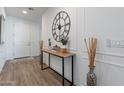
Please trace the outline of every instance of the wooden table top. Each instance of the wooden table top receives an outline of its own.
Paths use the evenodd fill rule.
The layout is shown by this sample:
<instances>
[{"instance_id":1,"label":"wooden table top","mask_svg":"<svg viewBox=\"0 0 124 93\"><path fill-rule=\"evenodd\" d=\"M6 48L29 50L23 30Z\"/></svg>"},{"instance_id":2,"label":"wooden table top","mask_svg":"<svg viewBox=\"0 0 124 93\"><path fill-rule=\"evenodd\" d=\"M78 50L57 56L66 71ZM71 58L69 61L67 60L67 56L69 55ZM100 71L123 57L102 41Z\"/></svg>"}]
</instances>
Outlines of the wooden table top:
<instances>
[{"instance_id":1,"label":"wooden table top","mask_svg":"<svg viewBox=\"0 0 124 93\"><path fill-rule=\"evenodd\" d=\"M49 49L42 49L43 52L49 53L56 56L65 58L70 57L75 55L75 53L68 52L66 53L62 53L62 52Z\"/></svg>"}]
</instances>

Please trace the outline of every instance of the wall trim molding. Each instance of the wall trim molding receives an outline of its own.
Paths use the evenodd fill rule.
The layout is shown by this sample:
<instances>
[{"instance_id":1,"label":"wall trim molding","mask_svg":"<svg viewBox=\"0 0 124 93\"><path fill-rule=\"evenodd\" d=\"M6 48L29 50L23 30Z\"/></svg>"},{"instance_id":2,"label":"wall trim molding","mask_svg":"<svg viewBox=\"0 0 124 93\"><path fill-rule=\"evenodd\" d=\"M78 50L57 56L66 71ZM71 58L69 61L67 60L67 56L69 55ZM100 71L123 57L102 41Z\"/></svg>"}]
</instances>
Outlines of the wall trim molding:
<instances>
[{"instance_id":1,"label":"wall trim molding","mask_svg":"<svg viewBox=\"0 0 124 93\"><path fill-rule=\"evenodd\" d=\"M77 49L71 48L69 49L72 51L77 51Z\"/></svg>"},{"instance_id":2,"label":"wall trim molding","mask_svg":"<svg viewBox=\"0 0 124 93\"><path fill-rule=\"evenodd\" d=\"M105 55L111 56L120 57L124 58L124 54L115 53L107 52L100 51L96 51L96 54ZM87 53L87 51L83 51L81 52Z\"/></svg>"},{"instance_id":3,"label":"wall trim molding","mask_svg":"<svg viewBox=\"0 0 124 93\"><path fill-rule=\"evenodd\" d=\"M110 63L110 61L108 61L96 59L95 62L102 63L115 66L118 67L120 67L124 69L124 65L118 64L114 62L115 63ZM82 58L88 60L88 57L84 57Z\"/></svg>"}]
</instances>

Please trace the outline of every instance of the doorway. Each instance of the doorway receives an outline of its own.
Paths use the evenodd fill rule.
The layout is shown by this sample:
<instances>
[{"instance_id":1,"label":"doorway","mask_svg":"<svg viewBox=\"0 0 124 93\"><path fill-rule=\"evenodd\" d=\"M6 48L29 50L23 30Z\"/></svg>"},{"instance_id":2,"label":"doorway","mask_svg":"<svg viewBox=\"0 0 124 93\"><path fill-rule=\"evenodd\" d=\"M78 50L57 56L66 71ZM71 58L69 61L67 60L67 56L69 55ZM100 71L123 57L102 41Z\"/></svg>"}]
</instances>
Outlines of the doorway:
<instances>
[{"instance_id":1,"label":"doorway","mask_svg":"<svg viewBox=\"0 0 124 93\"><path fill-rule=\"evenodd\" d=\"M22 22L16 22L14 25L14 58L28 57L33 56L38 56L40 52L39 48L40 32L38 25L38 24L31 22L24 22L20 21Z\"/></svg>"}]
</instances>

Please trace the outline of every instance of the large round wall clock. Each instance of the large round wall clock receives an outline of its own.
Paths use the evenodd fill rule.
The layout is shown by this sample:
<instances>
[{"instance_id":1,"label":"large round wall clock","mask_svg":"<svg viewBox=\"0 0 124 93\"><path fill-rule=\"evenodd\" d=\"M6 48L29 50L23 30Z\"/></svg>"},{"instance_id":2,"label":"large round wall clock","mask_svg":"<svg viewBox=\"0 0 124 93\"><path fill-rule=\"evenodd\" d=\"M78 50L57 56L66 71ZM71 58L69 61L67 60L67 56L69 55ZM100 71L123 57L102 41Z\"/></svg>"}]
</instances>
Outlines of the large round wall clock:
<instances>
[{"instance_id":1,"label":"large round wall clock","mask_svg":"<svg viewBox=\"0 0 124 93\"><path fill-rule=\"evenodd\" d=\"M69 33L70 29L70 24L71 26L70 19L70 18L67 12L63 11L60 11L55 17L53 21L52 28L52 34L54 39L58 42L62 41L60 40L67 37Z\"/></svg>"}]
</instances>

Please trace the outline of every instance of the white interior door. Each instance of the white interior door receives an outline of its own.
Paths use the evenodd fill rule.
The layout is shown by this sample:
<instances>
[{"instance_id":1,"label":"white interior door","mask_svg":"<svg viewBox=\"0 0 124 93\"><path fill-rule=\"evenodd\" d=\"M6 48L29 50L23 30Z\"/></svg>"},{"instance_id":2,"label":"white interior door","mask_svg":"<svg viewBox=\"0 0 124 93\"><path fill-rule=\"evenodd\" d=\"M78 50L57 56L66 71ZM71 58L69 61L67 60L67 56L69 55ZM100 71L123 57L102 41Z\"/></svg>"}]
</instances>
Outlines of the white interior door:
<instances>
[{"instance_id":1,"label":"white interior door","mask_svg":"<svg viewBox=\"0 0 124 93\"><path fill-rule=\"evenodd\" d=\"M14 39L15 43L14 54L15 58L26 57L30 56L32 54L30 53L31 49L30 34L31 33L30 30L32 28L30 28L28 23L21 22L17 22L16 24L15 22L14 31L15 29L14 33L14 37L15 41Z\"/></svg>"},{"instance_id":2,"label":"white interior door","mask_svg":"<svg viewBox=\"0 0 124 93\"><path fill-rule=\"evenodd\" d=\"M31 31L31 56L38 56L40 53L39 43L40 39L40 31L39 24L33 23L29 25L31 26L31 28L30 33Z\"/></svg>"}]
</instances>

